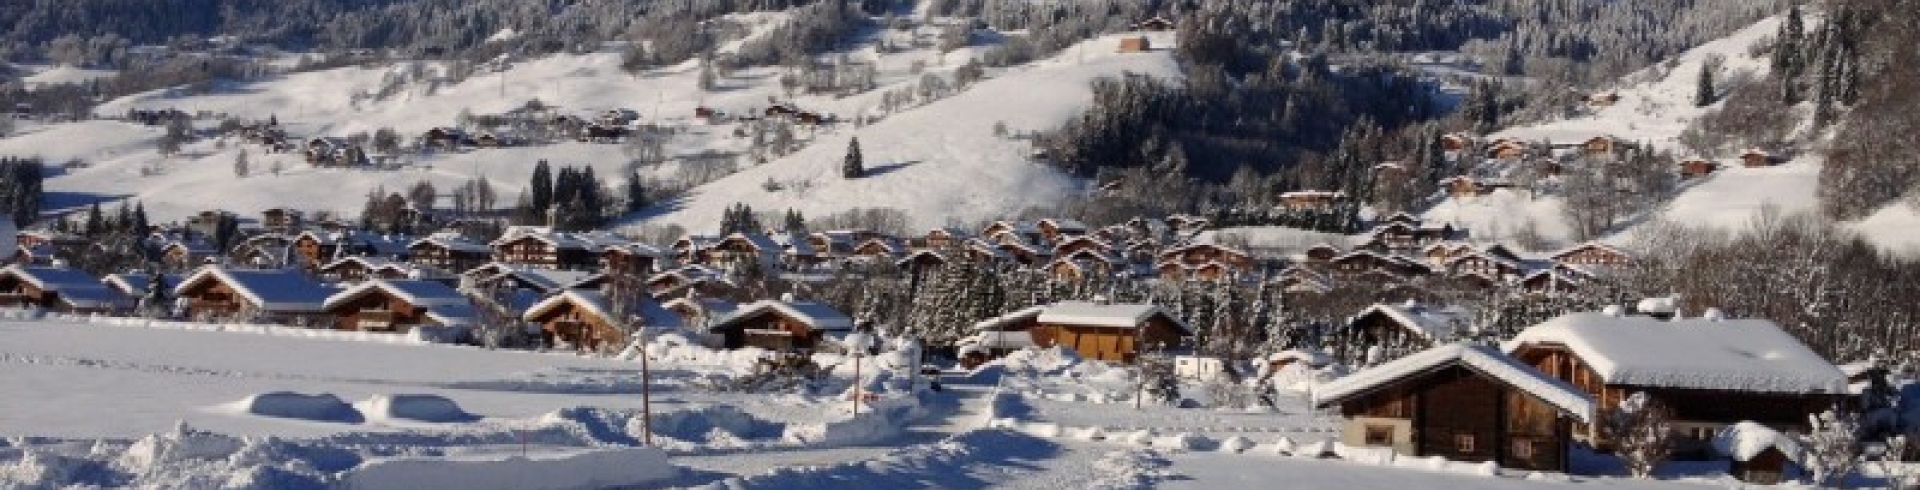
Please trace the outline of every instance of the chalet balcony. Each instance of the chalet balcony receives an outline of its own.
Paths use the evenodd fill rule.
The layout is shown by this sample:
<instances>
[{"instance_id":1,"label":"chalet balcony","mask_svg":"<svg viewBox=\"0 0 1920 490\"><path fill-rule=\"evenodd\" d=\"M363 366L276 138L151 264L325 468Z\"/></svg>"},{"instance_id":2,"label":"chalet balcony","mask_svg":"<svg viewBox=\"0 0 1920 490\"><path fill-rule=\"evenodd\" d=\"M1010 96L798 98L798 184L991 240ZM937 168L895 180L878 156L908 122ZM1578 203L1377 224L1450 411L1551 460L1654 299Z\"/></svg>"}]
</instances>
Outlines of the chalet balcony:
<instances>
[{"instance_id":1,"label":"chalet balcony","mask_svg":"<svg viewBox=\"0 0 1920 490\"><path fill-rule=\"evenodd\" d=\"M357 328L364 331L394 331L400 316L397 312L390 310L370 310L363 310L358 313Z\"/></svg>"}]
</instances>

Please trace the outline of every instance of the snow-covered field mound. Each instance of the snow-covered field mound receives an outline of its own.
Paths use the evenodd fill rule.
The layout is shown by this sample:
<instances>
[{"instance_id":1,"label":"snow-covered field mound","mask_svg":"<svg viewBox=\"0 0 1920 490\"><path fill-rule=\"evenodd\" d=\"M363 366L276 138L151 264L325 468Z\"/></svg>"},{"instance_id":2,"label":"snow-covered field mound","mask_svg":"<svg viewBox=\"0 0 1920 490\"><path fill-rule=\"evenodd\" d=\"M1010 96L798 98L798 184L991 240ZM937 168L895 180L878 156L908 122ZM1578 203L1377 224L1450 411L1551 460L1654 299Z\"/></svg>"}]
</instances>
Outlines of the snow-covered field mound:
<instances>
[{"instance_id":1,"label":"snow-covered field mound","mask_svg":"<svg viewBox=\"0 0 1920 490\"><path fill-rule=\"evenodd\" d=\"M231 411L244 414L322 422L353 423L361 423L366 419L357 409L331 394L306 394L282 391L252 395L231 405Z\"/></svg>"},{"instance_id":2,"label":"snow-covered field mound","mask_svg":"<svg viewBox=\"0 0 1920 490\"><path fill-rule=\"evenodd\" d=\"M466 412L455 402L445 397L425 394L398 394L394 395L376 395L354 406L369 420L378 421L404 421L446 423L471 422L479 418Z\"/></svg>"}]
</instances>

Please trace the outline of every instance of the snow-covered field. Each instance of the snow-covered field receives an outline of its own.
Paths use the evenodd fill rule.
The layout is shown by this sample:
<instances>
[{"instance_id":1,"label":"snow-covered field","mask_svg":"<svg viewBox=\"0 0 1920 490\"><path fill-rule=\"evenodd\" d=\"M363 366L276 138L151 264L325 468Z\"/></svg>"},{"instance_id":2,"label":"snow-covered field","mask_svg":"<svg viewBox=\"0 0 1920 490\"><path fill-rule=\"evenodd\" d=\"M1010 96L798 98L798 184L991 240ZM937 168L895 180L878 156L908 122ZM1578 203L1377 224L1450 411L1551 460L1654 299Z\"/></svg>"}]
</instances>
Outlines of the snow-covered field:
<instances>
[{"instance_id":1,"label":"snow-covered field","mask_svg":"<svg viewBox=\"0 0 1920 490\"><path fill-rule=\"evenodd\" d=\"M1279 408L1249 411L1131 405L1131 372L1055 353L1028 352L970 374L946 375L947 389L908 397L890 377L899 356L883 352L864 371L882 397L855 417L832 384L821 395L718 393L696 388L691 379L739 367L731 356L655 343L654 448L645 447L638 414L637 364L631 359L480 349L264 328L60 320L0 321L1 389L0 488L44 488L71 484L157 488L597 488L843 488L849 481L889 488L1166 488L1253 489L1286 480L1292 488L1550 488L1574 482L1589 488L1676 488L1721 483L1709 475L1669 481L1635 481L1612 477L1490 473L1483 465L1398 457L1342 448L1343 459L1327 460L1283 455L1283 448L1304 454L1333 437L1334 417L1311 409L1297 392L1282 395ZM843 388L851 370L824 356Z\"/></svg>"}]
</instances>

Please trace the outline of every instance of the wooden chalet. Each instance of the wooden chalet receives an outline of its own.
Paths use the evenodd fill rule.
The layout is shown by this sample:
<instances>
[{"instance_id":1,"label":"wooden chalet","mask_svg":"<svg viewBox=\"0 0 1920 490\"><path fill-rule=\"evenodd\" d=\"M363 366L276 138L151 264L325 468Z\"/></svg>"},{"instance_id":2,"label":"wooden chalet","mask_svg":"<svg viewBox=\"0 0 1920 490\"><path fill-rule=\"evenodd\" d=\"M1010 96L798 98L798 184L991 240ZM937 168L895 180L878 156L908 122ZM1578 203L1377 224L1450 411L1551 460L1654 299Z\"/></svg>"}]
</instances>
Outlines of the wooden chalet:
<instances>
[{"instance_id":1,"label":"wooden chalet","mask_svg":"<svg viewBox=\"0 0 1920 490\"><path fill-rule=\"evenodd\" d=\"M1152 51L1152 46L1148 37L1144 36L1131 36L1120 38L1117 51L1121 53L1137 53Z\"/></svg>"},{"instance_id":2,"label":"wooden chalet","mask_svg":"<svg viewBox=\"0 0 1920 490\"><path fill-rule=\"evenodd\" d=\"M616 317L615 306L603 292L585 290L567 290L534 304L523 314L523 320L540 325L543 339L547 345L569 345L582 352L624 347L633 328L668 328L681 326L680 319L650 298L636 297L633 312L626 318Z\"/></svg>"},{"instance_id":3,"label":"wooden chalet","mask_svg":"<svg viewBox=\"0 0 1920 490\"><path fill-rule=\"evenodd\" d=\"M1632 260L1631 255L1624 251L1600 242L1589 241L1555 253L1548 257L1553 263L1577 266L1615 266L1629 264Z\"/></svg>"},{"instance_id":4,"label":"wooden chalet","mask_svg":"<svg viewBox=\"0 0 1920 490\"><path fill-rule=\"evenodd\" d=\"M732 349L754 347L780 352L817 349L830 333L844 333L853 331L854 323L851 318L823 303L800 301L764 300L742 306L726 317L713 321L706 332L718 337L721 348Z\"/></svg>"},{"instance_id":5,"label":"wooden chalet","mask_svg":"<svg viewBox=\"0 0 1920 490\"><path fill-rule=\"evenodd\" d=\"M895 261L895 265L901 269L910 273L925 273L947 265L950 261L945 255L933 250L920 250L911 253L904 257Z\"/></svg>"},{"instance_id":6,"label":"wooden chalet","mask_svg":"<svg viewBox=\"0 0 1920 490\"><path fill-rule=\"evenodd\" d=\"M585 269L595 267L598 261L586 242L566 233L557 233L544 228L528 228L511 229L500 238L489 244L493 251L493 261L546 269Z\"/></svg>"},{"instance_id":7,"label":"wooden chalet","mask_svg":"<svg viewBox=\"0 0 1920 490\"><path fill-rule=\"evenodd\" d=\"M1702 318L1668 320L1623 314L1616 306L1608 311L1567 314L1523 330L1503 347L1516 358L1586 392L1606 411L1633 393L1645 393L1673 411L1670 424L1679 435L1675 455L1684 458L1706 457L1710 440L1717 431L1741 421L1753 421L1778 429L1806 431L1808 416L1831 408L1850 395L1845 374L1770 321L1755 319L1728 320L1714 311Z\"/></svg>"},{"instance_id":8,"label":"wooden chalet","mask_svg":"<svg viewBox=\"0 0 1920 490\"><path fill-rule=\"evenodd\" d=\"M57 267L14 264L0 270L0 306L35 308L71 314L114 313L131 307L131 298L105 286L99 279L79 270Z\"/></svg>"},{"instance_id":9,"label":"wooden chalet","mask_svg":"<svg viewBox=\"0 0 1920 490\"><path fill-rule=\"evenodd\" d=\"M185 317L199 321L222 320L252 321L272 323L307 324L323 318L323 303L332 293L318 282L300 272L291 270L244 270L206 265L182 280L173 295L185 304Z\"/></svg>"},{"instance_id":10,"label":"wooden chalet","mask_svg":"<svg viewBox=\"0 0 1920 490\"><path fill-rule=\"evenodd\" d=\"M1056 243L1068 237L1079 237L1087 235L1091 230L1090 226L1077 220L1048 218L1040 220L1035 224L1045 242Z\"/></svg>"},{"instance_id":11,"label":"wooden chalet","mask_svg":"<svg viewBox=\"0 0 1920 490\"><path fill-rule=\"evenodd\" d=\"M1100 254L1110 254L1114 249L1113 245L1091 236L1073 236L1055 242L1053 249L1053 254L1058 257L1069 256L1082 251L1088 251Z\"/></svg>"},{"instance_id":12,"label":"wooden chalet","mask_svg":"<svg viewBox=\"0 0 1920 490\"><path fill-rule=\"evenodd\" d=\"M1452 275L1464 275L1475 274L1498 279L1504 281L1511 278L1516 280L1526 273L1528 269L1518 258L1497 244L1481 249L1475 249L1457 253L1445 262L1444 266Z\"/></svg>"},{"instance_id":13,"label":"wooden chalet","mask_svg":"<svg viewBox=\"0 0 1920 490\"><path fill-rule=\"evenodd\" d=\"M1324 262L1329 261L1343 254L1339 247L1326 243L1322 243L1308 247L1302 254L1307 261L1314 262Z\"/></svg>"},{"instance_id":14,"label":"wooden chalet","mask_svg":"<svg viewBox=\"0 0 1920 490\"><path fill-rule=\"evenodd\" d=\"M1161 252L1157 258L1159 262L1175 262L1188 265L1200 265L1211 262L1223 264L1237 271L1247 271L1253 269L1256 264L1251 255L1243 251L1214 244L1195 244L1169 249Z\"/></svg>"},{"instance_id":15,"label":"wooden chalet","mask_svg":"<svg viewBox=\"0 0 1920 490\"><path fill-rule=\"evenodd\" d=\"M1035 345L1046 347L1058 346L1073 349L1084 359L1129 363L1134 361L1141 347L1178 350L1184 338L1192 334L1184 323L1163 309L1150 304L1100 304L1084 302L1061 302L1046 306L1033 321L1029 333Z\"/></svg>"},{"instance_id":16,"label":"wooden chalet","mask_svg":"<svg viewBox=\"0 0 1920 490\"><path fill-rule=\"evenodd\" d=\"M1171 31L1176 27L1174 22L1162 16L1157 15L1136 23L1131 26L1132 30L1145 31Z\"/></svg>"},{"instance_id":17,"label":"wooden chalet","mask_svg":"<svg viewBox=\"0 0 1920 490\"><path fill-rule=\"evenodd\" d=\"M323 303L324 312L334 320L333 328L340 330L403 333L418 327L463 327L475 324L480 316L471 300L451 287L439 282L424 280L392 279L374 279L330 296Z\"/></svg>"},{"instance_id":18,"label":"wooden chalet","mask_svg":"<svg viewBox=\"0 0 1920 490\"><path fill-rule=\"evenodd\" d=\"M1483 196L1491 192L1491 188L1481 184L1479 180L1468 176L1456 176L1443 179L1437 183L1446 190L1449 196L1458 198Z\"/></svg>"},{"instance_id":19,"label":"wooden chalet","mask_svg":"<svg viewBox=\"0 0 1920 490\"><path fill-rule=\"evenodd\" d=\"M275 232L290 232L301 227L304 222L304 214L300 211L287 208L272 208L262 212L261 225L263 229Z\"/></svg>"},{"instance_id":20,"label":"wooden chalet","mask_svg":"<svg viewBox=\"0 0 1920 490\"><path fill-rule=\"evenodd\" d=\"M1281 193L1279 197L1281 208L1292 211L1324 211L1332 208L1332 206L1346 197L1343 192L1335 191L1309 190L1299 190Z\"/></svg>"},{"instance_id":21,"label":"wooden chalet","mask_svg":"<svg viewBox=\"0 0 1920 490\"><path fill-rule=\"evenodd\" d=\"M1522 290L1532 294L1541 295L1562 295L1577 292L1590 277L1574 268L1558 265L1554 267L1540 269L1529 273L1520 280L1520 286Z\"/></svg>"},{"instance_id":22,"label":"wooden chalet","mask_svg":"<svg viewBox=\"0 0 1920 490\"><path fill-rule=\"evenodd\" d=\"M139 298L146 297L149 293L149 288L154 287L152 283L156 276L145 273L110 274L101 280L102 284L124 296L133 300L133 304L137 306ZM181 283L185 276L174 274L161 274L157 276L160 282L158 286L170 293Z\"/></svg>"},{"instance_id":23,"label":"wooden chalet","mask_svg":"<svg viewBox=\"0 0 1920 490\"><path fill-rule=\"evenodd\" d=\"M464 271L487 264L493 258L493 249L484 244L473 242L456 233L438 233L413 241L407 245L409 260L415 265L434 268L445 271Z\"/></svg>"},{"instance_id":24,"label":"wooden chalet","mask_svg":"<svg viewBox=\"0 0 1920 490\"><path fill-rule=\"evenodd\" d=\"M1488 148L1487 157L1501 160L1514 161L1522 159L1527 155L1529 149L1529 145L1523 141L1509 139L1497 141Z\"/></svg>"},{"instance_id":25,"label":"wooden chalet","mask_svg":"<svg viewBox=\"0 0 1920 490\"><path fill-rule=\"evenodd\" d=\"M623 274L643 277L655 273L663 254L661 250L645 244L633 243L620 246L610 246L602 250L600 254L603 271L612 274Z\"/></svg>"},{"instance_id":26,"label":"wooden chalet","mask_svg":"<svg viewBox=\"0 0 1920 490\"><path fill-rule=\"evenodd\" d=\"M1490 461L1502 467L1525 470L1563 472L1568 470L1575 423L1588 424L1595 416L1595 402L1587 393L1489 347L1448 343L1346 376L1316 388L1313 404L1320 407L1337 407L1344 418L1341 441L1349 447L1382 447L1402 455L1474 462Z\"/></svg>"},{"instance_id":27,"label":"wooden chalet","mask_svg":"<svg viewBox=\"0 0 1920 490\"><path fill-rule=\"evenodd\" d=\"M725 270L734 271L756 270L762 272L771 272L779 269L785 248L768 235L756 233L735 233L721 239L705 250L706 259L705 264Z\"/></svg>"},{"instance_id":28,"label":"wooden chalet","mask_svg":"<svg viewBox=\"0 0 1920 490\"><path fill-rule=\"evenodd\" d=\"M936 249L953 248L962 246L972 236L961 228L936 228L929 231L923 236L923 243L925 248Z\"/></svg>"},{"instance_id":29,"label":"wooden chalet","mask_svg":"<svg viewBox=\"0 0 1920 490\"><path fill-rule=\"evenodd\" d=\"M682 297L662 303L662 307L680 318L681 324L691 327L700 327L708 325L710 321L726 317L739 308L737 303L722 298L706 297Z\"/></svg>"},{"instance_id":30,"label":"wooden chalet","mask_svg":"<svg viewBox=\"0 0 1920 490\"><path fill-rule=\"evenodd\" d=\"M1719 164L1703 158L1688 158L1677 163L1679 177L1683 180L1704 177L1709 175L1719 169Z\"/></svg>"},{"instance_id":31,"label":"wooden chalet","mask_svg":"<svg viewBox=\"0 0 1920 490\"><path fill-rule=\"evenodd\" d=\"M720 295L731 291L732 285L723 272L702 265L694 264L656 274L646 280L647 291L655 298L666 298L680 296L688 292L697 292L704 296Z\"/></svg>"},{"instance_id":32,"label":"wooden chalet","mask_svg":"<svg viewBox=\"0 0 1920 490\"><path fill-rule=\"evenodd\" d=\"M1583 142L1581 146L1581 154L1586 157L1608 159L1614 158L1624 150L1627 145L1610 136L1596 136Z\"/></svg>"},{"instance_id":33,"label":"wooden chalet","mask_svg":"<svg viewBox=\"0 0 1920 490\"><path fill-rule=\"evenodd\" d=\"M1431 272L1427 266L1403 257L1364 250L1356 250L1327 261L1331 270L1339 274L1349 276L1357 276L1375 271L1385 272L1398 277L1406 277L1426 275Z\"/></svg>"},{"instance_id":34,"label":"wooden chalet","mask_svg":"<svg viewBox=\"0 0 1920 490\"><path fill-rule=\"evenodd\" d=\"M1755 148L1751 148L1742 152L1739 156L1743 166L1751 168L1771 166L1774 162L1774 157L1767 151Z\"/></svg>"},{"instance_id":35,"label":"wooden chalet","mask_svg":"<svg viewBox=\"0 0 1920 490\"><path fill-rule=\"evenodd\" d=\"M1288 349L1268 355L1260 359L1260 372L1263 378L1269 378L1274 374L1290 366L1297 365L1306 366L1313 369L1317 369L1330 365L1333 361L1332 357L1323 352L1311 349Z\"/></svg>"},{"instance_id":36,"label":"wooden chalet","mask_svg":"<svg viewBox=\"0 0 1920 490\"><path fill-rule=\"evenodd\" d=\"M1449 133L1439 137L1439 143L1442 150L1449 153L1456 153L1466 150L1473 145L1475 139L1470 135L1462 133Z\"/></svg>"},{"instance_id":37,"label":"wooden chalet","mask_svg":"<svg viewBox=\"0 0 1920 490\"><path fill-rule=\"evenodd\" d=\"M1375 304L1348 319L1346 326L1347 333L1355 345L1374 346L1395 350L1422 349L1449 342L1468 335L1467 319L1457 310L1431 307L1414 301L1409 301L1402 304Z\"/></svg>"},{"instance_id":38,"label":"wooden chalet","mask_svg":"<svg viewBox=\"0 0 1920 490\"><path fill-rule=\"evenodd\" d=\"M168 267L175 270L188 270L206 264L220 255L213 245L200 241L176 240L168 243L161 248L161 262Z\"/></svg>"},{"instance_id":39,"label":"wooden chalet","mask_svg":"<svg viewBox=\"0 0 1920 490\"><path fill-rule=\"evenodd\" d=\"M1016 240L1028 242L1040 242L1044 237L1037 223L1022 221L996 221L983 228L979 236L996 243L1002 243L1008 240Z\"/></svg>"},{"instance_id":40,"label":"wooden chalet","mask_svg":"<svg viewBox=\"0 0 1920 490\"><path fill-rule=\"evenodd\" d=\"M331 282L356 283L372 279L402 279L415 275L415 269L403 263L376 257L363 257L357 256L339 259L318 268L316 272L320 279Z\"/></svg>"}]
</instances>

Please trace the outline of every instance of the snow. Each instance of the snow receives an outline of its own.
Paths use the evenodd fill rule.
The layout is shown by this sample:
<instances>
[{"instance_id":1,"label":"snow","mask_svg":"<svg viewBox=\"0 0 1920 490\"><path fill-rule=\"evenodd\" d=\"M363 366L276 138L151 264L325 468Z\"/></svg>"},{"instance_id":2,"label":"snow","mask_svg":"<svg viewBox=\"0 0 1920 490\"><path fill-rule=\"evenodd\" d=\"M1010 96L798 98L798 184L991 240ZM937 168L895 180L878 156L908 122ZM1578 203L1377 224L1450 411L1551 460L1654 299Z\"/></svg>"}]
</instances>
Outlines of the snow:
<instances>
[{"instance_id":1,"label":"snow","mask_svg":"<svg viewBox=\"0 0 1920 490\"><path fill-rule=\"evenodd\" d=\"M1029 307L975 323L972 329L976 331L1003 331L1018 323L1036 318L1048 308L1044 305Z\"/></svg>"},{"instance_id":2,"label":"snow","mask_svg":"<svg viewBox=\"0 0 1920 490\"><path fill-rule=\"evenodd\" d=\"M1458 365L1499 380L1557 407L1584 423L1590 421L1594 414L1594 402L1585 392L1522 363L1490 347L1451 343L1416 353L1347 376L1319 386L1314 394L1315 405L1324 406L1362 395L1410 376L1451 365Z\"/></svg>"},{"instance_id":3,"label":"snow","mask_svg":"<svg viewBox=\"0 0 1920 490\"><path fill-rule=\"evenodd\" d=\"M117 71L111 70L78 68L70 65L57 65L55 66L33 66L25 67L33 72L20 80L29 88L34 88L44 85L83 83L99 79L109 78L118 75Z\"/></svg>"},{"instance_id":4,"label":"snow","mask_svg":"<svg viewBox=\"0 0 1920 490\"><path fill-rule=\"evenodd\" d=\"M322 422L359 423L365 420L364 416L357 410L334 395L328 394L305 394L281 391L252 395L227 407L233 411L245 414Z\"/></svg>"},{"instance_id":5,"label":"snow","mask_svg":"<svg viewBox=\"0 0 1920 490\"><path fill-rule=\"evenodd\" d=\"M466 422L474 421L478 418L464 411L452 400L442 396L426 394L408 394L386 395L374 395L374 396L355 405L355 409L368 419L376 421L390 421L399 420L443 423Z\"/></svg>"},{"instance_id":6,"label":"snow","mask_svg":"<svg viewBox=\"0 0 1920 490\"><path fill-rule=\"evenodd\" d=\"M1358 319L1377 312L1386 316L1425 339L1442 342L1449 340L1462 328L1459 317L1463 316L1459 311L1451 309L1442 309L1438 310L1410 301L1404 305L1375 304L1351 318Z\"/></svg>"},{"instance_id":7,"label":"snow","mask_svg":"<svg viewBox=\"0 0 1920 490\"><path fill-rule=\"evenodd\" d=\"M1749 461L1762 452L1771 448L1778 450L1791 461L1799 464L1803 454L1798 442L1792 437L1788 435L1751 421L1744 421L1721 428L1710 441L1718 454L1742 462Z\"/></svg>"},{"instance_id":8,"label":"snow","mask_svg":"<svg viewBox=\"0 0 1920 490\"><path fill-rule=\"evenodd\" d=\"M527 309L523 316L525 320L531 321L564 304L570 304L616 325L624 324L625 320L613 314L611 305L606 295L600 292L575 289L568 289L544 299ZM646 327L663 328L678 328L682 326L681 317L663 308L659 303L648 297L638 297L632 311L632 316L638 317Z\"/></svg>"},{"instance_id":9,"label":"snow","mask_svg":"<svg viewBox=\"0 0 1920 490\"><path fill-rule=\"evenodd\" d=\"M1644 316L1618 316L1588 312L1563 315L1524 330L1503 346L1509 353L1529 344L1563 345L1588 364L1608 385L1618 385L1797 394L1821 393L1846 394L1846 377L1834 366L1769 321L1757 319L1681 319L1666 321Z\"/></svg>"},{"instance_id":10,"label":"snow","mask_svg":"<svg viewBox=\"0 0 1920 490\"><path fill-rule=\"evenodd\" d=\"M678 475L679 469L668 463L666 454L657 448L631 447L589 451L553 456L492 458L488 459L400 458L370 461L346 474L343 483L346 488L375 490L383 489L454 488L478 490L496 489L513 490L534 488L564 490L582 490L640 485L670 479Z\"/></svg>"}]
</instances>

